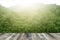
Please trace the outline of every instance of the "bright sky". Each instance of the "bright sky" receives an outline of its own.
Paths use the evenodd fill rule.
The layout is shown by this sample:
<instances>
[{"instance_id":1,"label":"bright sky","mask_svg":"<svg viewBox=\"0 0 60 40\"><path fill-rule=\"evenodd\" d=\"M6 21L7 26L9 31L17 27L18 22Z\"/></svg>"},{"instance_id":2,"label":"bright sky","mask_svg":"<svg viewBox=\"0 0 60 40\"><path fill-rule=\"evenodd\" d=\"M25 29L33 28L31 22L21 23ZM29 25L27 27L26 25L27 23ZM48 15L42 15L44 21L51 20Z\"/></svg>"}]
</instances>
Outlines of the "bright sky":
<instances>
[{"instance_id":1,"label":"bright sky","mask_svg":"<svg viewBox=\"0 0 60 40\"><path fill-rule=\"evenodd\" d=\"M39 3L50 4L55 4L53 3L58 4L60 5L60 0L0 0L0 4L6 7L10 7L18 4L25 6L23 5L27 6L25 5L32 5L34 3Z\"/></svg>"}]
</instances>

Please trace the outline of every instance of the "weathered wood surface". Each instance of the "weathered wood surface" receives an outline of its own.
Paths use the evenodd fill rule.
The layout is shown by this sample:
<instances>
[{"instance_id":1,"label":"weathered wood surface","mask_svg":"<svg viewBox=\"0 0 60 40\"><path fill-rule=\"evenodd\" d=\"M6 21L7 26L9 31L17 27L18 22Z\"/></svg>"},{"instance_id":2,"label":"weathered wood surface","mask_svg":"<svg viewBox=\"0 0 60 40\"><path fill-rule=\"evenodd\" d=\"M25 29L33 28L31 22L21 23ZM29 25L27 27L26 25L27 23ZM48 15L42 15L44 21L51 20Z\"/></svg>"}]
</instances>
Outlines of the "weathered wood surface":
<instances>
[{"instance_id":1,"label":"weathered wood surface","mask_svg":"<svg viewBox=\"0 0 60 40\"><path fill-rule=\"evenodd\" d=\"M0 40L60 40L60 33L0 33Z\"/></svg>"}]
</instances>

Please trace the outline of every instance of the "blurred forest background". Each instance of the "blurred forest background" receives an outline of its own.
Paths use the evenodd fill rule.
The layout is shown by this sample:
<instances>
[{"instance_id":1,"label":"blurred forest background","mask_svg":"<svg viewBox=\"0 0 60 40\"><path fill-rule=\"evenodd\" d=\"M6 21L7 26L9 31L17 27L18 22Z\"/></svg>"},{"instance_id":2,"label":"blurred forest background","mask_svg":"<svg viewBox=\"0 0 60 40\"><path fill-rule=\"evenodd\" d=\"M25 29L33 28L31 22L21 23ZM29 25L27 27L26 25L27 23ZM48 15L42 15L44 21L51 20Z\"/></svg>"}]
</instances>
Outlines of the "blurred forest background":
<instances>
[{"instance_id":1,"label":"blurred forest background","mask_svg":"<svg viewBox=\"0 0 60 40\"><path fill-rule=\"evenodd\" d=\"M18 33L16 32L20 33L25 32L26 33L30 32L28 33L32 32L30 33L34 32L32 33L36 32L40 33L38 32L48 32L46 33L53 32L60 32L60 5L52 4L46 4L42 5L36 5L35 9L36 7L36 11L34 8L34 10L30 8L31 9L25 9L24 11L20 11L18 12L14 11L9 8L6 8L1 5L0 6L0 31L1 33L8 32L14 32ZM33 17L33 15L34 15L34 16Z\"/></svg>"}]
</instances>

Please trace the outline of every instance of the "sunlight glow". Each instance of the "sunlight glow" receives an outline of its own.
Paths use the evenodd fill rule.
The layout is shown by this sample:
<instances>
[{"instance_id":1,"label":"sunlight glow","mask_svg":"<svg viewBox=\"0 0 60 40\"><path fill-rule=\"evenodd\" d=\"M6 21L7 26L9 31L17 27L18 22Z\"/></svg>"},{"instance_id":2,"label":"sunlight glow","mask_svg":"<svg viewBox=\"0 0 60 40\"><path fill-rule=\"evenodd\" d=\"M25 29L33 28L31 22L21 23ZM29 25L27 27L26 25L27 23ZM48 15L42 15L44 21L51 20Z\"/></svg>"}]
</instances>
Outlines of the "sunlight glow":
<instances>
[{"instance_id":1,"label":"sunlight glow","mask_svg":"<svg viewBox=\"0 0 60 40\"><path fill-rule=\"evenodd\" d=\"M24 10L26 7L27 11L30 7L32 10L32 11L30 10L31 13L23 13L24 16L27 16L31 18L32 17L36 15L37 14L34 10L37 10L35 6L33 5L36 4L34 5L42 3L43 4L55 4L56 0L0 0L0 4L3 6L8 8L13 7L15 11L24 11L22 10L26 11ZM20 14L19 12L18 15ZM14 7L15 5L15 9ZM33 10L34 12L32 12ZM34 9L34 7L35 7L35 8ZM22 14L21 13L21 15L22 15Z\"/></svg>"},{"instance_id":2,"label":"sunlight glow","mask_svg":"<svg viewBox=\"0 0 60 40\"><path fill-rule=\"evenodd\" d=\"M0 0L0 4L1 4L6 7L9 7L19 4L25 7L30 6L34 3L38 3L49 4L55 3L55 0Z\"/></svg>"}]
</instances>

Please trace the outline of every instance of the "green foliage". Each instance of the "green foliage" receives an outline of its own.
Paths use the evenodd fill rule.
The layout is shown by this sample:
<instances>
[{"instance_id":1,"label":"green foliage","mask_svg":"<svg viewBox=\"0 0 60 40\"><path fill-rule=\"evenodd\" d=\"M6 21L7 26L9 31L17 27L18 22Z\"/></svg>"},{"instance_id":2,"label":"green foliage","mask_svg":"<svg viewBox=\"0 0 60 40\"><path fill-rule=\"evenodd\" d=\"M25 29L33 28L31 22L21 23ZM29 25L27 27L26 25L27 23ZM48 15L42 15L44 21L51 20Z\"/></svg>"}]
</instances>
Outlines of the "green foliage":
<instances>
[{"instance_id":1,"label":"green foliage","mask_svg":"<svg viewBox=\"0 0 60 40\"><path fill-rule=\"evenodd\" d=\"M22 32L26 32L27 34L28 32L30 33L30 32L33 32L34 33L34 32L38 32L39 33L39 32L46 32L49 33L49 32L60 32L60 5L50 4L49 5L40 5L41 6L37 5L37 9L36 10L33 10L33 9L26 9L24 11L15 12L11 10L4 7L6 7L0 6L0 32L4 33L4 32L16 32L17 33L18 32L19 33L19 32L22 33ZM33 15L35 15L33 16ZM34 13L34 14L33 14Z\"/></svg>"}]
</instances>

